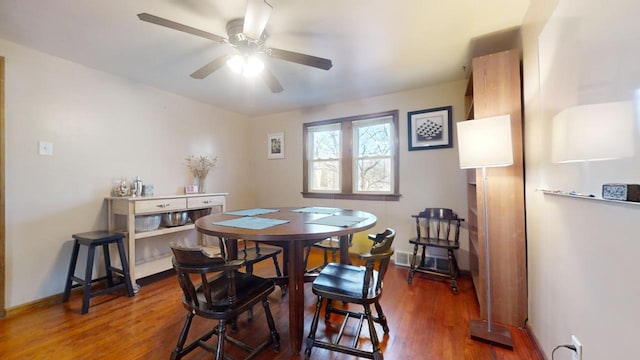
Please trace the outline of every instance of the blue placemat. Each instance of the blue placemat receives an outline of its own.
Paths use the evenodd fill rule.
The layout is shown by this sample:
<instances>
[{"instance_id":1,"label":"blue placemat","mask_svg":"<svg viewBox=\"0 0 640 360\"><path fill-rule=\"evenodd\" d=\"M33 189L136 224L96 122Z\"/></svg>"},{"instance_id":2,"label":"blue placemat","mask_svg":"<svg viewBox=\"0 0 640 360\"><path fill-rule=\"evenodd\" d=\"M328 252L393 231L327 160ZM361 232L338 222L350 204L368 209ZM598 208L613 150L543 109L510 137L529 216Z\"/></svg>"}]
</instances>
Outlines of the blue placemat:
<instances>
[{"instance_id":1,"label":"blue placemat","mask_svg":"<svg viewBox=\"0 0 640 360\"><path fill-rule=\"evenodd\" d=\"M293 212L308 213L329 214L334 214L334 213L342 211L343 209L338 208L320 207L307 207L303 208L291 210Z\"/></svg>"},{"instance_id":2,"label":"blue placemat","mask_svg":"<svg viewBox=\"0 0 640 360\"><path fill-rule=\"evenodd\" d=\"M253 217L241 217L234 219L216 222L211 223L215 225L225 226L232 227L250 229L255 230L259 230L290 222L288 220L272 219L267 218Z\"/></svg>"},{"instance_id":3,"label":"blue placemat","mask_svg":"<svg viewBox=\"0 0 640 360\"><path fill-rule=\"evenodd\" d=\"M346 227L354 225L366 219L367 218L353 216L339 215L333 215L331 216L324 217L317 219L308 221L305 223L312 224L326 225L333 226L342 227Z\"/></svg>"},{"instance_id":4,"label":"blue placemat","mask_svg":"<svg viewBox=\"0 0 640 360\"><path fill-rule=\"evenodd\" d=\"M224 213L230 215L245 216L254 216L271 213L277 212L281 211L278 209L253 208L255 209L251 209L241 210L228 212Z\"/></svg>"}]
</instances>

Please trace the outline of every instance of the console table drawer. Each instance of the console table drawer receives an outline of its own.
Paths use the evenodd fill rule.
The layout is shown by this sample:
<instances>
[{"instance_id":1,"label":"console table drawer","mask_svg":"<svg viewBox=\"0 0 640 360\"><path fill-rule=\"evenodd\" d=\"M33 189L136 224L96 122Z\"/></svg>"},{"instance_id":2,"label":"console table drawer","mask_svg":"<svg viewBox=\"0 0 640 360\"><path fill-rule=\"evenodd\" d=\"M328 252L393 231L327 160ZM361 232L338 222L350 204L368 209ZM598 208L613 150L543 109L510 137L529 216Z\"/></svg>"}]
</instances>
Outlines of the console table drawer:
<instances>
[{"instance_id":1,"label":"console table drawer","mask_svg":"<svg viewBox=\"0 0 640 360\"><path fill-rule=\"evenodd\" d=\"M191 197L187 198L187 208L192 209L205 208L220 205L220 206L224 205L225 200L225 196L203 196L201 197Z\"/></svg>"},{"instance_id":2,"label":"console table drawer","mask_svg":"<svg viewBox=\"0 0 640 360\"><path fill-rule=\"evenodd\" d=\"M182 210L186 209L186 198L169 198L167 199L146 200L136 201L135 204L135 214L156 213L165 212L169 212L177 210Z\"/></svg>"}]
</instances>

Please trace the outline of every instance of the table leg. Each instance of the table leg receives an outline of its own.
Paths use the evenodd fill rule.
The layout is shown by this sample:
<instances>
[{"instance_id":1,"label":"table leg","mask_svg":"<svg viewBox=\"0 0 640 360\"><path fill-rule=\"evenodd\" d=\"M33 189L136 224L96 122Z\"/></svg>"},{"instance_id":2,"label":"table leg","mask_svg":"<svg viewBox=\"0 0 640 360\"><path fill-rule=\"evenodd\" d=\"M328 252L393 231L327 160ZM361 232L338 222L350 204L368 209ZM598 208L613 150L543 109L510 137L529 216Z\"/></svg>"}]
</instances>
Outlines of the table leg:
<instances>
[{"instance_id":1,"label":"table leg","mask_svg":"<svg viewBox=\"0 0 640 360\"><path fill-rule=\"evenodd\" d=\"M343 235L339 237L340 255L340 262L343 264L351 264L350 258L349 255L349 235Z\"/></svg>"},{"instance_id":2,"label":"table leg","mask_svg":"<svg viewBox=\"0 0 640 360\"><path fill-rule=\"evenodd\" d=\"M291 341L291 347L294 353L299 353L302 347L304 326L304 274L305 270L304 265L304 247L300 241L291 241L288 246L289 296L289 330Z\"/></svg>"},{"instance_id":3,"label":"table leg","mask_svg":"<svg viewBox=\"0 0 640 360\"><path fill-rule=\"evenodd\" d=\"M227 258L230 260L234 260L238 258L238 240L236 239L226 239L225 243L227 248L226 250L227 252ZM223 246L222 240L219 245Z\"/></svg>"}]
</instances>

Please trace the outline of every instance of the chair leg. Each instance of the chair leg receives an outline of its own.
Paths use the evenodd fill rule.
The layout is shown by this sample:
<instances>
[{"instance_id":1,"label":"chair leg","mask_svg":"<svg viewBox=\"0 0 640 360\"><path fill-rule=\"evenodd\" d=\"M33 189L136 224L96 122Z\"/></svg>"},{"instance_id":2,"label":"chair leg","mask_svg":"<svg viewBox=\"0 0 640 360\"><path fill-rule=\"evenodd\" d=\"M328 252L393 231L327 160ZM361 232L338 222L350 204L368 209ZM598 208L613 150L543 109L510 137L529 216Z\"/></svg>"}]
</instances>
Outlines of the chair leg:
<instances>
[{"instance_id":1,"label":"chair leg","mask_svg":"<svg viewBox=\"0 0 640 360\"><path fill-rule=\"evenodd\" d=\"M246 273L249 274L253 274L253 264L246 264ZM247 310L248 319L250 322L253 318L253 307L250 307L248 311ZM232 328L235 331L237 331L237 326L234 321Z\"/></svg>"},{"instance_id":2,"label":"chair leg","mask_svg":"<svg viewBox=\"0 0 640 360\"><path fill-rule=\"evenodd\" d=\"M178 341L176 347L173 351L170 358L172 360L177 360L182 358L183 354L183 350L190 327L194 314L193 312L188 312L185 322L179 336Z\"/></svg>"},{"instance_id":3,"label":"chair leg","mask_svg":"<svg viewBox=\"0 0 640 360\"><path fill-rule=\"evenodd\" d=\"M219 321L218 328L218 341L216 351L216 360L220 360L224 359L224 346L226 330L226 321L223 319Z\"/></svg>"},{"instance_id":4,"label":"chair leg","mask_svg":"<svg viewBox=\"0 0 640 360\"><path fill-rule=\"evenodd\" d=\"M309 335L306 341L305 360L309 360L311 352L315 342L315 335L317 330L320 312L322 305L322 297L318 296L316 307L310 330Z\"/></svg>"},{"instance_id":5,"label":"chair leg","mask_svg":"<svg viewBox=\"0 0 640 360\"><path fill-rule=\"evenodd\" d=\"M262 304L264 309L270 332L270 336L274 345L274 351L279 353L280 347L280 338L279 334L276 329L274 320L272 314L270 310L268 299L263 297Z\"/></svg>"},{"instance_id":6,"label":"chair leg","mask_svg":"<svg viewBox=\"0 0 640 360\"><path fill-rule=\"evenodd\" d=\"M413 255L410 268L409 270L408 279L408 283L411 284L416 270L416 264L418 248L418 247L417 243L414 247Z\"/></svg>"},{"instance_id":7,"label":"chair leg","mask_svg":"<svg viewBox=\"0 0 640 360\"><path fill-rule=\"evenodd\" d=\"M451 290L453 294L457 294L458 293L456 277L458 272L457 263L457 262L453 253L453 250L449 249L448 252L449 268L450 272L451 286Z\"/></svg>"},{"instance_id":8,"label":"chair leg","mask_svg":"<svg viewBox=\"0 0 640 360\"><path fill-rule=\"evenodd\" d=\"M332 257L332 262L336 263L337 255L336 257L337 251L340 249L338 248L333 248L331 249Z\"/></svg>"},{"instance_id":9,"label":"chair leg","mask_svg":"<svg viewBox=\"0 0 640 360\"><path fill-rule=\"evenodd\" d=\"M378 359L382 360L383 356L381 351L379 342L375 328L373 318L370 307L368 304L364 306L364 310L367 321L369 327L369 331L372 344L373 356L374 359Z\"/></svg>"},{"instance_id":10,"label":"chair leg","mask_svg":"<svg viewBox=\"0 0 640 360\"><path fill-rule=\"evenodd\" d=\"M311 248L311 246L307 246L305 250L304 262L305 268L305 272L308 268L308 260L310 256Z\"/></svg>"},{"instance_id":11,"label":"chair leg","mask_svg":"<svg viewBox=\"0 0 640 360\"><path fill-rule=\"evenodd\" d=\"M74 240L74 243L71 257L64 291L63 302L67 302L69 300L70 296L73 279L72 278L75 274L75 270L77 262L78 255L79 249L79 245L78 240Z\"/></svg>"},{"instance_id":12,"label":"chair leg","mask_svg":"<svg viewBox=\"0 0 640 360\"><path fill-rule=\"evenodd\" d=\"M109 288L114 286L113 278L113 274L111 270L112 266L111 267L111 262L109 250L109 245L107 244L103 244L102 247L105 264L107 283L107 285Z\"/></svg>"},{"instance_id":13,"label":"chair leg","mask_svg":"<svg viewBox=\"0 0 640 360\"><path fill-rule=\"evenodd\" d=\"M82 307L81 314L85 314L88 312L89 304L89 300L91 296L92 273L94 260L95 250L95 246L89 245L88 249L87 258L87 263L85 271L84 290Z\"/></svg>"},{"instance_id":14,"label":"chair leg","mask_svg":"<svg viewBox=\"0 0 640 360\"><path fill-rule=\"evenodd\" d=\"M274 264L275 269L277 278L278 277L282 277L282 273L278 262L277 255L273 255L272 257ZM281 296L284 296L286 293L286 285L282 284L283 285L280 285L281 292ZM306 264L305 267L306 269Z\"/></svg>"},{"instance_id":15,"label":"chair leg","mask_svg":"<svg viewBox=\"0 0 640 360\"><path fill-rule=\"evenodd\" d=\"M329 321L333 308L333 304L332 299L327 299L326 301L325 316L325 320L328 321Z\"/></svg>"},{"instance_id":16,"label":"chair leg","mask_svg":"<svg viewBox=\"0 0 640 360\"><path fill-rule=\"evenodd\" d=\"M387 334L389 333L389 328L387 322L386 316L384 314L381 306L377 300L374 304L378 315L378 318L379 322L383 328L384 333Z\"/></svg>"},{"instance_id":17,"label":"chair leg","mask_svg":"<svg viewBox=\"0 0 640 360\"><path fill-rule=\"evenodd\" d=\"M279 264L277 259L277 255L274 255L272 258L273 260L276 273L277 277L282 277L282 272L281 272Z\"/></svg>"},{"instance_id":18,"label":"chair leg","mask_svg":"<svg viewBox=\"0 0 640 360\"><path fill-rule=\"evenodd\" d=\"M328 251L327 249L323 249L323 266L326 266L327 265L329 261L328 260Z\"/></svg>"},{"instance_id":19,"label":"chair leg","mask_svg":"<svg viewBox=\"0 0 640 360\"><path fill-rule=\"evenodd\" d=\"M134 296L134 292L132 284L131 279L128 262L127 261L127 256L124 249L124 245L121 239L117 244L122 269L123 277L127 291L128 296L130 297Z\"/></svg>"}]
</instances>

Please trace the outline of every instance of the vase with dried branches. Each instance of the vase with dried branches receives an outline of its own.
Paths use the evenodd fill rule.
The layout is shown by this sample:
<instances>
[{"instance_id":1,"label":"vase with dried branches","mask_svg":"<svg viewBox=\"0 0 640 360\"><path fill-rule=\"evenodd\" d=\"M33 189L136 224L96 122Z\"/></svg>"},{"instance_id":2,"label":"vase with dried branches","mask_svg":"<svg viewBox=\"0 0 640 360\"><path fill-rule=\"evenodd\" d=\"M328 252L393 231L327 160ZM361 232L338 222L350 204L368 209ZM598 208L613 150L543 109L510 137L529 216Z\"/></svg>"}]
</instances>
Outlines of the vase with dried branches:
<instances>
[{"instance_id":1,"label":"vase with dried branches","mask_svg":"<svg viewBox=\"0 0 640 360\"><path fill-rule=\"evenodd\" d=\"M186 158L186 165L194 177L195 182L198 186L198 193L205 193L205 181L209 171L213 169L216 165L218 160L218 156L212 156L206 155L196 156L192 155Z\"/></svg>"}]
</instances>

